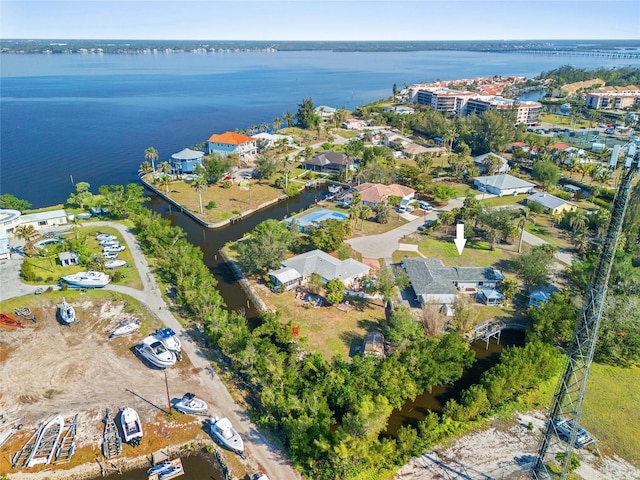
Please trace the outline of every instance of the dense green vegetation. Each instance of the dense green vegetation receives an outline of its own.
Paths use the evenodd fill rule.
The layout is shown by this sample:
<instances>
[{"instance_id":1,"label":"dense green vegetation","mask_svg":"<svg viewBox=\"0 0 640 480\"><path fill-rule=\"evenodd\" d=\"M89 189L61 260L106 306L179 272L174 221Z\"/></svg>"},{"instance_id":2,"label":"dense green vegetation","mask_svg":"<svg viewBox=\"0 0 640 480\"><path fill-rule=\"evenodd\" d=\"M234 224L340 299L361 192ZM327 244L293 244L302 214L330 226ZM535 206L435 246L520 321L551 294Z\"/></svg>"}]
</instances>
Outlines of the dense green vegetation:
<instances>
[{"instance_id":1,"label":"dense green vegetation","mask_svg":"<svg viewBox=\"0 0 640 480\"><path fill-rule=\"evenodd\" d=\"M548 78L553 79L555 84L561 85L596 79L601 79L609 86L619 86L636 85L640 84L640 68L634 67L623 67L611 69L604 68L600 68L593 70L588 70L574 67L570 65L565 65L555 69L541 73L539 78L544 79Z\"/></svg>"}]
</instances>

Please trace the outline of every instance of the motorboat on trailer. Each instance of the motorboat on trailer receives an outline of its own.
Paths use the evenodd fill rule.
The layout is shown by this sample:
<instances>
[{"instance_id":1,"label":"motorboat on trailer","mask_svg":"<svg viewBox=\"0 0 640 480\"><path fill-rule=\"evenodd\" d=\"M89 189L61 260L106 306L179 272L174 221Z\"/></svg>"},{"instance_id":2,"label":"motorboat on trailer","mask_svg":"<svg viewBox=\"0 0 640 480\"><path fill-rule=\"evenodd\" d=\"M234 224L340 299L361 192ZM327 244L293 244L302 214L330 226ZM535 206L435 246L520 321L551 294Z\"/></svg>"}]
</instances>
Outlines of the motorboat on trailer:
<instances>
[{"instance_id":1,"label":"motorboat on trailer","mask_svg":"<svg viewBox=\"0 0 640 480\"><path fill-rule=\"evenodd\" d=\"M118 420L120 424L122 435L122 440L126 443L134 445L138 445L143 436L142 427L138 413L133 409L129 407L125 407L120 412L118 416Z\"/></svg>"},{"instance_id":2,"label":"motorboat on trailer","mask_svg":"<svg viewBox=\"0 0 640 480\"><path fill-rule=\"evenodd\" d=\"M104 233L100 233L96 235L96 239L100 242L105 241L116 241L118 240L117 236L110 234Z\"/></svg>"},{"instance_id":3,"label":"motorboat on trailer","mask_svg":"<svg viewBox=\"0 0 640 480\"><path fill-rule=\"evenodd\" d=\"M110 277L103 272L91 271L79 272L75 274L67 275L62 277L62 280L69 284L70 286L82 288L101 288L107 285L110 281Z\"/></svg>"},{"instance_id":4,"label":"motorboat on trailer","mask_svg":"<svg viewBox=\"0 0 640 480\"><path fill-rule=\"evenodd\" d=\"M60 316L60 320L66 325L70 325L77 321L75 310L73 306L66 302L66 300L63 296L61 305L58 306L58 311Z\"/></svg>"},{"instance_id":5,"label":"motorboat on trailer","mask_svg":"<svg viewBox=\"0 0 640 480\"><path fill-rule=\"evenodd\" d=\"M132 318L128 318L120 322L118 326L112 331L109 338L113 338L130 334L134 332L140 328L140 320Z\"/></svg>"},{"instance_id":6,"label":"motorboat on trailer","mask_svg":"<svg viewBox=\"0 0 640 480\"><path fill-rule=\"evenodd\" d=\"M142 343L136 346L136 349L141 356L153 365L160 368L165 368L173 366L177 362L176 354L172 351L167 349L163 343L154 336L149 336L143 339Z\"/></svg>"},{"instance_id":7,"label":"motorboat on trailer","mask_svg":"<svg viewBox=\"0 0 640 480\"><path fill-rule=\"evenodd\" d=\"M169 350L176 353L176 354L180 352L181 348L181 342L176 333L173 329L169 328L163 328L165 329L160 329L155 332L154 336Z\"/></svg>"},{"instance_id":8,"label":"motorboat on trailer","mask_svg":"<svg viewBox=\"0 0 640 480\"><path fill-rule=\"evenodd\" d=\"M225 417L222 418L214 417L210 421L210 432L215 439L224 447L238 454L242 455L244 451L243 441L238 432L233 427L229 419Z\"/></svg>"},{"instance_id":9,"label":"motorboat on trailer","mask_svg":"<svg viewBox=\"0 0 640 480\"><path fill-rule=\"evenodd\" d=\"M209 407L205 401L198 398L192 393L185 393L183 397L179 399L175 399L172 403L174 408L179 411L184 413L191 414L202 414L206 412Z\"/></svg>"}]
</instances>

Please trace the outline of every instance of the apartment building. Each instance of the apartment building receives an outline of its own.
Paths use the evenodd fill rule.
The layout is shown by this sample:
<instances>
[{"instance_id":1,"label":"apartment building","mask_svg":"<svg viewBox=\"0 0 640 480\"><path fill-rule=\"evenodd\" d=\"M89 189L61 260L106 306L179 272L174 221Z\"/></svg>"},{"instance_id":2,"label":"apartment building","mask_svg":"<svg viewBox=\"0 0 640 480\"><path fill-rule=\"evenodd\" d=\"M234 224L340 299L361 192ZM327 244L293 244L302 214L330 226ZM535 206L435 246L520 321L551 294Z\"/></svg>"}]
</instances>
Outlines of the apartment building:
<instances>
[{"instance_id":1,"label":"apartment building","mask_svg":"<svg viewBox=\"0 0 640 480\"><path fill-rule=\"evenodd\" d=\"M442 112L446 112L454 114L463 114L466 102L475 94L467 91L462 91L439 87L427 87L416 92L415 100L419 105L428 106L435 111Z\"/></svg>"},{"instance_id":2,"label":"apartment building","mask_svg":"<svg viewBox=\"0 0 640 480\"><path fill-rule=\"evenodd\" d=\"M518 102L514 100L495 96L476 96L471 98L466 102L464 114L467 115L474 114L478 115L487 110L503 110L516 109L516 124L535 125L538 123L540 113L542 110L542 103L530 101Z\"/></svg>"},{"instance_id":3,"label":"apartment building","mask_svg":"<svg viewBox=\"0 0 640 480\"><path fill-rule=\"evenodd\" d=\"M585 93L585 103L588 108L599 109L622 109L629 108L636 104L640 104L640 90L630 88L623 90L609 86L607 89L601 89L596 92Z\"/></svg>"}]
</instances>

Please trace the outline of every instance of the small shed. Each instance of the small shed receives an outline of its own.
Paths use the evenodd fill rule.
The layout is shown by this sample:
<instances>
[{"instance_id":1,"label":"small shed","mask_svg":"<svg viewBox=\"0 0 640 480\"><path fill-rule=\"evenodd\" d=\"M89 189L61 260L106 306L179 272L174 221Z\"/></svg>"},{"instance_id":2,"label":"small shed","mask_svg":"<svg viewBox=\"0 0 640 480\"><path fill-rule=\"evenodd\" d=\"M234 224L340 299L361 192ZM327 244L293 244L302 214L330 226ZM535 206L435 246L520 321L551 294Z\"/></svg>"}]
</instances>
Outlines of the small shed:
<instances>
[{"instance_id":1,"label":"small shed","mask_svg":"<svg viewBox=\"0 0 640 480\"><path fill-rule=\"evenodd\" d=\"M550 299L550 295L541 290L537 290L532 292L529 299L529 306L539 307L546 303Z\"/></svg>"},{"instance_id":2,"label":"small shed","mask_svg":"<svg viewBox=\"0 0 640 480\"><path fill-rule=\"evenodd\" d=\"M68 266L75 265L79 265L79 254L75 252L66 251L58 254L58 258L60 262L63 267Z\"/></svg>"},{"instance_id":3,"label":"small shed","mask_svg":"<svg viewBox=\"0 0 640 480\"><path fill-rule=\"evenodd\" d=\"M477 294L478 300L486 305L491 306L502 306L504 301L504 295L495 289L480 289Z\"/></svg>"}]
</instances>

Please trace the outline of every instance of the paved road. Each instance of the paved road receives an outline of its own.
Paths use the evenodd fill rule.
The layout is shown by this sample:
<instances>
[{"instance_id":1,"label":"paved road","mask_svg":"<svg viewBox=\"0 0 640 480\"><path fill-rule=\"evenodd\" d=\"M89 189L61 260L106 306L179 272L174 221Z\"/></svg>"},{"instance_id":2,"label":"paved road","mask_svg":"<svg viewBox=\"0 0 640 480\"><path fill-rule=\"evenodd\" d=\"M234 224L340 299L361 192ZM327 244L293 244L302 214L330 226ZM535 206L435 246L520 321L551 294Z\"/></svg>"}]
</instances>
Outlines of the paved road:
<instances>
[{"instance_id":1,"label":"paved road","mask_svg":"<svg viewBox=\"0 0 640 480\"><path fill-rule=\"evenodd\" d=\"M286 457L276 448L269 441L252 423L244 410L236 404L223 383L215 373L209 360L185 331L169 310L163 298L145 257L128 228L120 224L112 222L92 222L90 226L107 226L115 228L120 232L129 247L143 283L144 291L119 285L110 284L105 288L132 296L143 303L168 327L172 328L182 339L183 352L187 355L197 371L203 386L208 389L209 397L215 400L210 405L210 412L221 417L228 417L245 440L246 462L250 470L261 470L271 478L285 480L302 478L298 472L294 470ZM21 282L19 275L22 258L16 258L0 263L0 280L2 287L2 300L18 296L33 294L35 286L26 285ZM20 257L15 253L13 257Z\"/></svg>"}]
</instances>

